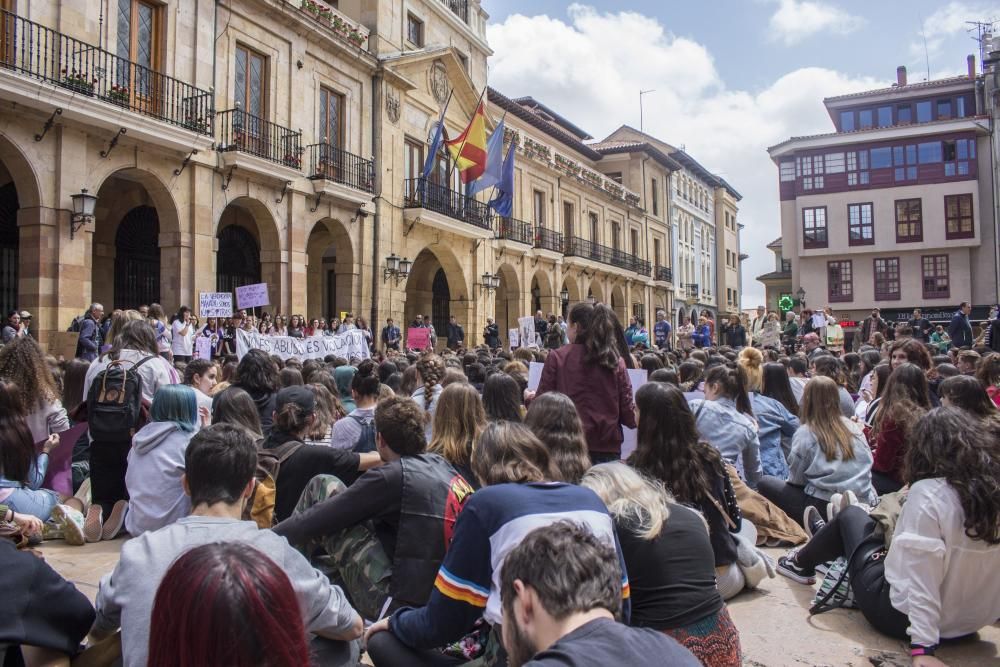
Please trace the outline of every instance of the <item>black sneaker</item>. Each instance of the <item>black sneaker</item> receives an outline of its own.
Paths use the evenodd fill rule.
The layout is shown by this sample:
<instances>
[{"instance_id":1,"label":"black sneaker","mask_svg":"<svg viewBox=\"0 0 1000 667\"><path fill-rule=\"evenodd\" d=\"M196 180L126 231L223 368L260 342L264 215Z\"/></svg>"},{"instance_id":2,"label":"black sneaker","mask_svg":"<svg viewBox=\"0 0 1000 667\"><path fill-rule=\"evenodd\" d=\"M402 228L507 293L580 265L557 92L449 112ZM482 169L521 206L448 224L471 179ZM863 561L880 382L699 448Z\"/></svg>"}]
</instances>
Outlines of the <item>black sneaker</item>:
<instances>
[{"instance_id":1,"label":"black sneaker","mask_svg":"<svg viewBox=\"0 0 1000 667\"><path fill-rule=\"evenodd\" d=\"M809 585L815 584L815 570L812 568L804 568L799 566L796 561L794 552L784 556L780 557L776 568L778 573L798 583Z\"/></svg>"},{"instance_id":2,"label":"black sneaker","mask_svg":"<svg viewBox=\"0 0 1000 667\"><path fill-rule=\"evenodd\" d=\"M810 505L805 508L803 516L803 527L805 531L810 539L826 525L826 521L822 517L819 511L816 507Z\"/></svg>"}]
</instances>

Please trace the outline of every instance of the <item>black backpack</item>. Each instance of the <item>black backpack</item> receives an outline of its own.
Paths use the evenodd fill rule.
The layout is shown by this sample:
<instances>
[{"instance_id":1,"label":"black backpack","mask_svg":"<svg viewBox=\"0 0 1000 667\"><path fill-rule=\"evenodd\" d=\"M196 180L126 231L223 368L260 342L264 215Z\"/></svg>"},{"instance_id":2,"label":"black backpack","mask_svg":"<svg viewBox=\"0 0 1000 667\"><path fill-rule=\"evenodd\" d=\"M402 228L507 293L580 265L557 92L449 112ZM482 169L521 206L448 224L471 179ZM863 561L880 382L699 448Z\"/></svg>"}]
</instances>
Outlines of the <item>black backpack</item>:
<instances>
[{"instance_id":1,"label":"black backpack","mask_svg":"<svg viewBox=\"0 0 1000 667\"><path fill-rule=\"evenodd\" d=\"M82 325L83 320L86 318L86 314L83 314L76 317L72 320L71 325L67 328L67 332L77 332L81 331Z\"/></svg>"},{"instance_id":2,"label":"black backpack","mask_svg":"<svg viewBox=\"0 0 1000 667\"><path fill-rule=\"evenodd\" d=\"M142 413L143 380L137 369L155 356L151 355L135 363L125 360L114 360L95 377L87 395L87 421L92 441L121 443L130 441L137 430L141 427Z\"/></svg>"},{"instance_id":3,"label":"black backpack","mask_svg":"<svg viewBox=\"0 0 1000 667\"><path fill-rule=\"evenodd\" d=\"M376 443L374 423L374 419L358 416L350 416L350 418L356 421L361 427L361 432L352 450L355 453L367 453L376 451Z\"/></svg>"}]
</instances>

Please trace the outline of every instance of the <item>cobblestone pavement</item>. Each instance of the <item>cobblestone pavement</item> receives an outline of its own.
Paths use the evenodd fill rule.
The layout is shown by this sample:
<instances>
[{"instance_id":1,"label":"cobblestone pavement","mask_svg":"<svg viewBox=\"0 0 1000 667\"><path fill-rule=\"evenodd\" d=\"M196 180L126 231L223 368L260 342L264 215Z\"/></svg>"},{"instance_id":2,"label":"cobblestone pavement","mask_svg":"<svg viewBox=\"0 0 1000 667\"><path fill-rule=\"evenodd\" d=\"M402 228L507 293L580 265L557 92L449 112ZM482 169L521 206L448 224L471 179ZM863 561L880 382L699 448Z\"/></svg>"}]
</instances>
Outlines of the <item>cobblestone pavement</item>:
<instances>
[{"instance_id":1,"label":"cobblestone pavement","mask_svg":"<svg viewBox=\"0 0 1000 667\"><path fill-rule=\"evenodd\" d=\"M780 577L763 582L758 591L742 594L729 603L730 612L740 632L745 664L749 667L809 666L814 667L905 667L910 664L906 644L879 635L870 628L858 611L839 610L809 618L808 611L814 590ZM49 564L71 581L93 601L100 577L114 568L123 539L71 548L59 541L45 543L41 550ZM994 625L980 632L978 638L944 646L937 655L952 667L1000 666L1000 625ZM784 551L770 548L769 553L776 559Z\"/></svg>"}]
</instances>

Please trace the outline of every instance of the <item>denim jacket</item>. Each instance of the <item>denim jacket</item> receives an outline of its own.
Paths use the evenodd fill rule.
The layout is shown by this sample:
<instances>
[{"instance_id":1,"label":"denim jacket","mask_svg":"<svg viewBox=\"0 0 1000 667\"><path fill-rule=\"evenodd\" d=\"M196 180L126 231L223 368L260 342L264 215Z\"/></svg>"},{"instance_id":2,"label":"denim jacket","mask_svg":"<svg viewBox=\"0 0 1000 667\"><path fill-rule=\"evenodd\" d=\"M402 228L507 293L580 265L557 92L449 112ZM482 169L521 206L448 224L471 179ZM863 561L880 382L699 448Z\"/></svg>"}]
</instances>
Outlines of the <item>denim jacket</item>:
<instances>
[{"instance_id":1,"label":"denim jacket","mask_svg":"<svg viewBox=\"0 0 1000 667\"><path fill-rule=\"evenodd\" d=\"M777 400L757 393L751 393L750 398L759 429L758 436L760 443L760 455L763 473L783 480L788 478L789 470L782 446L783 438L791 439L800 425L799 419Z\"/></svg>"},{"instance_id":2,"label":"denim jacket","mask_svg":"<svg viewBox=\"0 0 1000 667\"><path fill-rule=\"evenodd\" d=\"M714 401L705 399L690 401L690 407L696 418L696 426L700 437L718 449L724 459L735 466L740 475L754 490L762 473L760 457L760 442L758 438L758 426L754 420L738 411L733 400L726 398L721 398Z\"/></svg>"},{"instance_id":3,"label":"denim jacket","mask_svg":"<svg viewBox=\"0 0 1000 667\"><path fill-rule=\"evenodd\" d=\"M28 479L28 484L23 484L0 475L0 488L10 488L17 489L26 488L36 490L40 488L46 475L49 463L49 454L42 452L37 457L30 467Z\"/></svg>"}]
</instances>

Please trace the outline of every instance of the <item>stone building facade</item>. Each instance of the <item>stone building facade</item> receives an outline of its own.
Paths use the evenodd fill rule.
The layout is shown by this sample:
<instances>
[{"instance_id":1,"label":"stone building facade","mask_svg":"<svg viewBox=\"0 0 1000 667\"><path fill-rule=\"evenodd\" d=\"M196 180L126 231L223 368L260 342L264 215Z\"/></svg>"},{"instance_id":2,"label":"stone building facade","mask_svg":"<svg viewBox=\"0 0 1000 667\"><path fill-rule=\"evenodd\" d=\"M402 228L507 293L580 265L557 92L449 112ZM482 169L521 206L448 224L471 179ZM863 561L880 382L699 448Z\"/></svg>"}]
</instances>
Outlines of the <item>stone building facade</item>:
<instances>
[{"instance_id":1,"label":"stone building facade","mask_svg":"<svg viewBox=\"0 0 1000 667\"><path fill-rule=\"evenodd\" d=\"M556 313L588 297L611 304L621 317L675 310L671 178L685 167L662 145L648 139L613 136L599 143L542 104L487 89L486 14L477 0L340 0L336 7L311 0L253 0L224 4L194 0L64 0L58 3L0 0L0 307L31 310L39 336L64 328L94 300L112 309L159 301L169 310L197 303L199 292L232 291L237 285L267 282L271 312L329 317L348 310L379 325L388 317L408 322L418 313L432 316L440 332L451 315L464 325L469 343L479 342L487 316L512 329L518 316L539 310ZM504 115L509 139L518 143L514 218L502 221L484 207L488 192L469 200L443 152L429 184L419 182L429 139L446 104L444 123L450 137L461 133L482 95L487 101L491 128ZM83 190L97 197L93 217L80 219L72 214ZM407 275L399 272L391 258L406 259Z\"/></svg>"}]
</instances>

